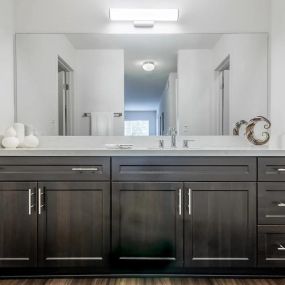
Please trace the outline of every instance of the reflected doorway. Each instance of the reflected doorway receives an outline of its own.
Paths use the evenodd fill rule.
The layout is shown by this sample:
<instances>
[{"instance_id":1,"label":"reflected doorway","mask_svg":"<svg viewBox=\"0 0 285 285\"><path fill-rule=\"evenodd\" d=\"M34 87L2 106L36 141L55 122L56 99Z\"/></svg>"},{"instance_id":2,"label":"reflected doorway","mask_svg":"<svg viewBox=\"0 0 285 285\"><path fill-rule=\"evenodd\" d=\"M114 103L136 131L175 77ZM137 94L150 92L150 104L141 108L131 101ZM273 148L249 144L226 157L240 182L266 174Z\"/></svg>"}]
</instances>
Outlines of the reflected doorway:
<instances>
[{"instance_id":1,"label":"reflected doorway","mask_svg":"<svg viewBox=\"0 0 285 285\"><path fill-rule=\"evenodd\" d=\"M219 131L220 135L231 135L230 122L230 56L228 56L219 66L216 70L219 74L218 73L219 85L219 115Z\"/></svg>"},{"instance_id":2,"label":"reflected doorway","mask_svg":"<svg viewBox=\"0 0 285 285\"><path fill-rule=\"evenodd\" d=\"M72 75L72 70L66 62L62 59L58 57L58 135L63 136L67 136L72 135L72 114L73 104L72 93L73 95L72 88L72 81L71 83Z\"/></svg>"}]
</instances>

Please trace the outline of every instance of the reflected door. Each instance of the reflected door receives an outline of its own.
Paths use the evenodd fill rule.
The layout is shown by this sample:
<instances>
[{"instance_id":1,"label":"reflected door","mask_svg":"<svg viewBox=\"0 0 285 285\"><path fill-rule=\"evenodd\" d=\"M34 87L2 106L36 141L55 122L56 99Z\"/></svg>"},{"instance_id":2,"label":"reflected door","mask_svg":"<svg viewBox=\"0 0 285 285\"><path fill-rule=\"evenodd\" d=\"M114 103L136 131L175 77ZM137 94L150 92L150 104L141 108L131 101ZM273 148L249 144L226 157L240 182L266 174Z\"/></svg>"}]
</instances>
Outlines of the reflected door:
<instances>
[{"instance_id":1,"label":"reflected door","mask_svg":"<svg viewBox=\"0 0 285 285\"><path fill-rule=\"evenodd\" d=\"M220 125L221 135L230 135L230 103L230 70L222 70L220 73L220 121Z\"/></svg>"},{"instance_id":2,"label":"reflected door","mask_svg":"<svg viewBox=\"0 0 285 285\"><path fill-rule=\"evenodd\" d=\"M71 89L71 69L60 59L58 63L58 134L62 136L72 135L72 100L71 95L72 93L70 89Z\"/></svg>"}]
</instances>

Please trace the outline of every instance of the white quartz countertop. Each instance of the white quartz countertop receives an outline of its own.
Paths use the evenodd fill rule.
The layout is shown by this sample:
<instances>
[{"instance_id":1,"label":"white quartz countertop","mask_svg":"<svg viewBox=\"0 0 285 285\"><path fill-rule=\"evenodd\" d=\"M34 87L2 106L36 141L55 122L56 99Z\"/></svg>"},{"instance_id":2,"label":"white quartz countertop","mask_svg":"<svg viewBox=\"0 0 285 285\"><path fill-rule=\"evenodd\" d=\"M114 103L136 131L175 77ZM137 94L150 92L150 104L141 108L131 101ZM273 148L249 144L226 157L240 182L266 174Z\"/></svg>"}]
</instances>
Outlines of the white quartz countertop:
<instances>
[{"instance_id":1,"label":"white quartz countertop","mask_svg":"<svg viewBox=\"0 0 285 285\"><path fill-rule=\"evenodd\" d=\"M283 137L273 138L268 145L262 146L255 146L250 144L242 137L213 137L177 137L177 148L171 148L169 137L136 137L131 138L121 137L40 137L40 147L33 149L27 149L23 148L13 149L6 149L0 148L0 156L77 156L285 156L285 143L283 143ZM132 149L122 150L124 149L108 149L104 144L116 143L120 144L125 143L134 145ZM181 147L183 139L190 139L188 150ZM159 150L158 143L159 139L165 139L165 148Z\"/></svg>"},{"instance_id":2,"label":"white quartz countertop","mask_svg":"<svg viewBox=\"0 0 285 285\"><path fill-rule=\"evenodd\" d=\"M165 150L152 149L136 148L128 150L115 150L100 148L48 148L26 149L18 149L0 150L0 156L46 156L285 156L285 150L278 149L262 148L229 148L231 147L223 148L216 148L210 147L212 148L188 149L189 150L178 149L163 149Z\"/></svg>"}]
</instances>

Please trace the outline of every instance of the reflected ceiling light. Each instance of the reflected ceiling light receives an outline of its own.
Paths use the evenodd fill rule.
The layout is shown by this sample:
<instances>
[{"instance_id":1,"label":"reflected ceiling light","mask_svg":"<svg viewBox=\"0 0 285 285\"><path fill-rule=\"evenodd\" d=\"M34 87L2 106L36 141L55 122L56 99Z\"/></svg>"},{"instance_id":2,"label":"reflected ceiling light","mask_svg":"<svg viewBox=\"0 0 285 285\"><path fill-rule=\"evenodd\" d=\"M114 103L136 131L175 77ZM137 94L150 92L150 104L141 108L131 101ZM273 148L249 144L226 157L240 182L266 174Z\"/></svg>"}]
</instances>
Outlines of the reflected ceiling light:
<instances>
[{"instance_id":1,"label":"reflected ceiling light","mask_svg":"<svg viewBox=\"0 0 285 285\"><path fill-rule=\"evenodd\" d=\"M136 27L152 27L154 24L154 22L177 22L179 17L179 10L177 9L119 9L111 8L110 11L110 20L113 21L132 21Z\"/></svg>"},{"instance_id":2,"label":"reflected ceiling light","mask_svg":"<svg viewBox=\"0 0 285 285\"><path fill-rule=\"evenodd\" d=\"M155 63L150 61L146 61L148 62L144 62L142 65L142 67L145 71L150 72L154 70L155 68Z\"/></svg>"}]
</instances>

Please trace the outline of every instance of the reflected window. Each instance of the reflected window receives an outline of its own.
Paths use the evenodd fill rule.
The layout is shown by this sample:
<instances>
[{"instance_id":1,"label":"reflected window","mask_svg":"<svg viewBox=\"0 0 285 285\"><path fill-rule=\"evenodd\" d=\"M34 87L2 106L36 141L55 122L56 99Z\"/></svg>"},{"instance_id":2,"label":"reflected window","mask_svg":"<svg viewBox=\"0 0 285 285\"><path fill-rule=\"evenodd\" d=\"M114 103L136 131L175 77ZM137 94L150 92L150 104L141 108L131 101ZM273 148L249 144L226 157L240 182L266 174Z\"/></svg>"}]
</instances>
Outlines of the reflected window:
<instances>
[{"instance_id":1,"label":"reflected window","mask_svg":"<svg viewBox=\"0 0 285 285\"><path fill-rule=\"evenodd\" d=\"M124 127L125 129L125 136L148 136L150 135L149 130L149 121L147 120L137 120L133 121L125 121Z\"/></svg>"}]
</instances>

